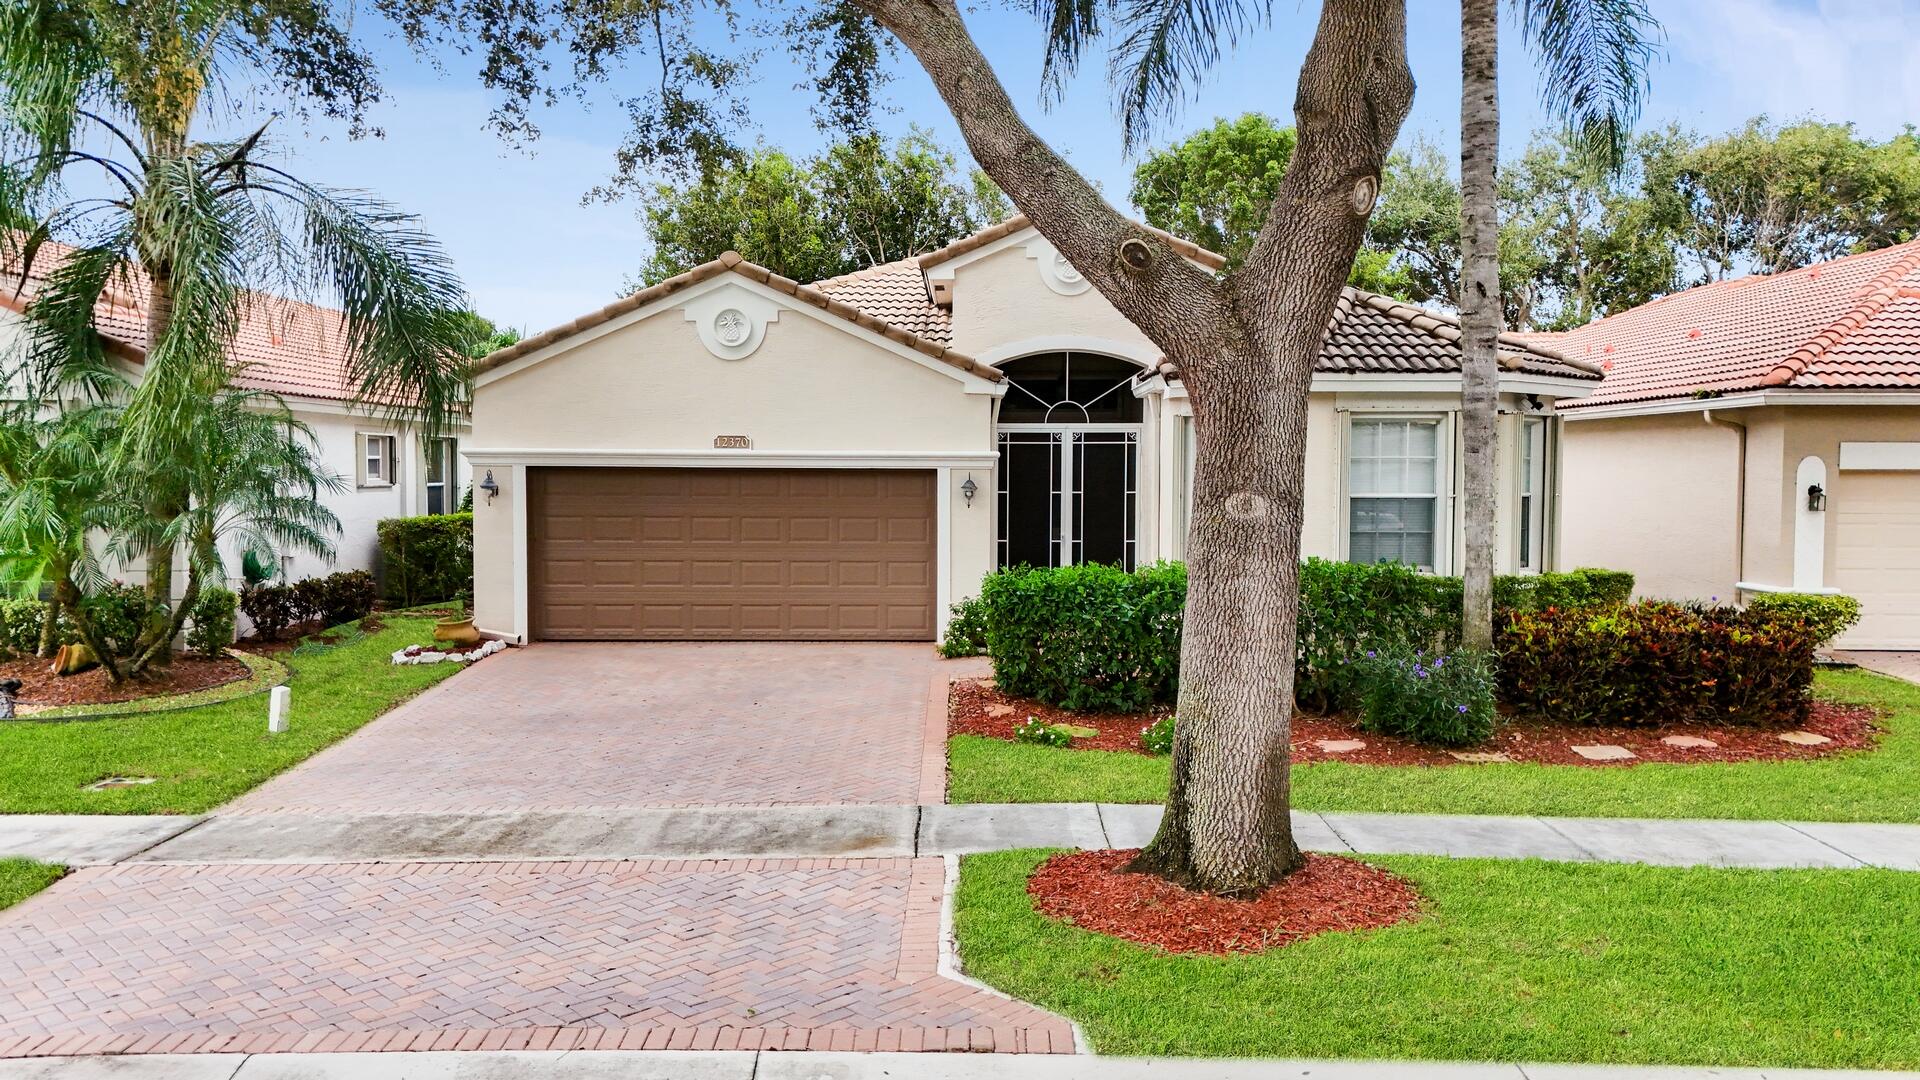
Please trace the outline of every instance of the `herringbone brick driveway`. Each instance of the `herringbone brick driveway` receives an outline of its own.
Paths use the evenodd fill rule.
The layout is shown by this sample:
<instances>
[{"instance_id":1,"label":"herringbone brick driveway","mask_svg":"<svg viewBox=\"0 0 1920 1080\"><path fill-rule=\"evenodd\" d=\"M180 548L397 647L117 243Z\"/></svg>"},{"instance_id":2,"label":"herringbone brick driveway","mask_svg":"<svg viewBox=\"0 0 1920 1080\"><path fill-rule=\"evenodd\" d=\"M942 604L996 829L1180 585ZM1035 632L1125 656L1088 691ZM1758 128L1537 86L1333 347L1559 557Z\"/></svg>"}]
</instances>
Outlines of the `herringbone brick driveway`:
<instances>
[{"instance_id":1,"label":"herringbone brick driveway","mask_svg":"<svg viewBox=\"0 0 1920 1080\"><path fill-rule=\"evenodd\" d=\"M930 646L914 644L719 643L542 644L497 655L374 722L351 738L233 803L222 812L578 810L620 807L836 804L916 804L919 798L928 685L935 672L974 668L938 660Z\"/></svg>"},{"instance_id":2,"label":"herringbone brick driveway","mask_svg":"<svg viewBox=\"0 0 1920 1080\"><path fill-rule=\"evenodd\" d=\"M0 917L0 1056L121 1052L590 1047L1072 1050L1067 1025L1038 1010L935 975L941 868L938 859L762 862L188 866L131 864L83 871Z\"/></svg>"}]
</instances>

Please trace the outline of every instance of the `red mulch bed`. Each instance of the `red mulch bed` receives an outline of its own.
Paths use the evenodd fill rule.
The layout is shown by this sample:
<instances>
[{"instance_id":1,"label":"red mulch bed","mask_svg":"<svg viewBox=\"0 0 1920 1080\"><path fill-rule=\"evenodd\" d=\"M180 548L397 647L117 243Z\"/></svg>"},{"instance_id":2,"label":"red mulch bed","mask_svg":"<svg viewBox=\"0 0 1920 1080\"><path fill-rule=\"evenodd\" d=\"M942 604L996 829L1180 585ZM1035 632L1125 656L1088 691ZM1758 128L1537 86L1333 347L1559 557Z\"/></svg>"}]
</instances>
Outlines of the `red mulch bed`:
<instances>
[{"instance_id":1,"label":"red mulch bed","mask_svg":"<svg viewBox=\"0 0 1920 1080\"><path fill-rule=\"evenodd\" d=\"M1029 879L1028 892L1038 912L1078 927L1173 953L1251 953L1281 947L1322 933L1378 929L1417 918L1421 899L1413 886L1402 878L1357 860L1309 853L1300 869L1251 900L1236 900L1190 891L1154 876L1120 870L1138 851L1101 850L1066 853L1048 858Z\"/></svg>"},{"instance_id":2,"label":"red mulch bed","mask_svg":"<svg viewBox=\"0 0 1920 1080\"><path fill-rule=\"evenodd\" d=\"M1464 749L1480 753L1505 753L1512 761L1601 767L1625 767L1652 762L1681 763L1801 760L1872 748L1879 731L1872 708L1816 701L1805 724L1797 729L1679 725L1655 728L1592 727L1513 718L1505 718L1488 743ZM1130 714L1076 713L1001 693L987 681L957 681L952 689L949 732L1012 740L1014 727L1031 715L1048 724L1061 723L1099 729L1098 736L1075 739L1073 748L1145 753L1139 742L1140 729L1172 710ZM1297 763L1329 761L1383 765L1463 765L1446 750L1427 747L1399 738L1364 732L1344 717L1295 715L1292 722L1292 760ZM1632 751L1637 757L1621 761L1592 761L1571 751L1572 746L1617 745ZM1785 730L1804 730L1833 740L1813 747L1782 742L1777 736ZM1660 741L1675 734L1714 740L1715 748L1680 748ZM1322 740L1361 740L1366 748L1344 753L1328 752L1316 744Z\"/></svg>"},{"instance_id":3,"label":"red mulch bed","mask_svg":"<svg viewBox=\"0 0 1920 1080\"><path fill-rule=\"evenodd\" d=\"M131 678L115 687L102 667L64 677L50 674L50 661L36 658L23 658L0 662L0 679L16 678L24 682L17 701L24 706L58 706L112 703L203 690L246 678L251 672L242 661L229 657L211 660L193 656L176 656L165 669L152 669L138 678Z\"/></svg>"},{"instance_id":4,"label":"red mulch bed","mask_svg":"<svg viewBox=\"0 0 1920 1080\"><path fill-rule=\"evenodd\" d=\"M324 644L332 644L338 641L342 635L335 633L320 633L325 627L316 620L309 620L289 627L278 639L265 639L256 634L247 637L240 643L247 651L262 654L276 654L291 651L309 638ZM385 626L379 612L362 618L358 625L363 632L371 634L381 631Z\"/></svg>"}]
</instances>

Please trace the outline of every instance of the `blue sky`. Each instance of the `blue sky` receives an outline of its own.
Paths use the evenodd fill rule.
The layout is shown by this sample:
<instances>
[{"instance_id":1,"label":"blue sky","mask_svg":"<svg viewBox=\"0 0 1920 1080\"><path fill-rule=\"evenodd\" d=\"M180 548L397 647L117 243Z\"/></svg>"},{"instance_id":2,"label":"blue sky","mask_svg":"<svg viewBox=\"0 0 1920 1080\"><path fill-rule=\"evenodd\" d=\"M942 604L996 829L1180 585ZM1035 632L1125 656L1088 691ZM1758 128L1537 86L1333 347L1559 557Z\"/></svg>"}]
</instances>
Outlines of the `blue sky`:
<instances>
[{"instance_id":1,"label":"blue sky","mask_svg":"<svg viewBox=\"0 0 1920 1080\"><path fill-rule=\"evenodd\" d=\"M582 194L608 176L624 127L610 87L596 97L540 112L541 138L523 147L510 147L484 128L489 102L462 56L440 57L442 69L394 45L386 57L389 99L375 114L384 139L350 140L338 128L285 121L280 136L302 175L324 182L369 189L422 218L453 254L481 313L533 332L604 305L644 257L646 240L631 204L581 204ZM1920 0L1652 0L1668 39L1654 72L1645 124L1676 122L1704 131L1722 131L1757 113L1854 121L1864 133L1883 138L1920 119ZM1038 102L1039 39L1030 14L994 4L969 11L976 36L1035 127L1116 200L1123 203L1133 163L1125 157L1100 63L1091 64L1060 105L1044 111ZM1273 27L1242 43L1163 130L1162 142L1213 119L1255 109L1285 118L1318 5L1302 0L1278 0ZM1420 89L1402 141L1423 135L1452 152L1458 124L1458 6L1450 0L1410 0L1410 58ZM805 153L818 146L803 93L792 89L798 75L775 46L749 95L756 129L768 142ZM1513 151L1542 123L1531 67L1509 25L1503 55L1504 145ZM888 89L891 129L917 122L958 150L959 134L922 73L908 61Z\"/></svg>"}]
</instances>

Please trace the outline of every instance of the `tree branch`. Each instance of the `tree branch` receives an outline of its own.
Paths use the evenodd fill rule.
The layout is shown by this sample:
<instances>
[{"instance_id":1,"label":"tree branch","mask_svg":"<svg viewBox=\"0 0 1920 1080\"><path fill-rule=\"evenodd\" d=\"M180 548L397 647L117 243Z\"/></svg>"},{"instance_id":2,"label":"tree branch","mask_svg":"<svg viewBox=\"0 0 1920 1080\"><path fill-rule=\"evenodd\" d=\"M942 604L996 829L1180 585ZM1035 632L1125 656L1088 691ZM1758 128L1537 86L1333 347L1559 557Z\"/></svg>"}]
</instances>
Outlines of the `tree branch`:
<instances>
[{"instance_id":1,"label":"tree branch","mask_svg":"<svg viewBox=\"0 0 1920 1080\"><path fill-rule=\"evenodd\" d=\"M1036 227L1101 294L1170 356L1179 355L1182 346L1214 338L1231 317L1224 286L1210 273L1184 259L1162 240L1111 206L1098 191L1027 126L967 29L954 0L852 0L914 53L953 114L976 161ZM1122 262L1120 246L1129 240L1145 244L1149 257L1143 270ZM1203 362L1202 357L1183 357L1189 363Z\"/></svg>"}]
</instances>

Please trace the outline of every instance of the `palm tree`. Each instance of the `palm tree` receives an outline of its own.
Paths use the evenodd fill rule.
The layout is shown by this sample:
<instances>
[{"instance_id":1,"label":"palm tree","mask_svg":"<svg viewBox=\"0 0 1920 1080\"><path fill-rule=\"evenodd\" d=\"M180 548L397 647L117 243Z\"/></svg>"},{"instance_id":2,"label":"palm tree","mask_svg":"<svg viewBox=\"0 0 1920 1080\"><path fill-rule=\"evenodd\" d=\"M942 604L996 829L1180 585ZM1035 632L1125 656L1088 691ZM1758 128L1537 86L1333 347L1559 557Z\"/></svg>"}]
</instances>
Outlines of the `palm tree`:
<instances>
[{"instance_id":1,"label":"palm tree","mask_svg":"<svg viewBox=\"0 0 1920 1080\"><path fill-rule=\"evenodd\" d=\"M89 533L121 518L115 492L121 490L108 475L106 456L117 435L115 410L94 406L43 416L17 405L0 418L0 588L19 596L37 597L50 585L54 601L48 605L39 644L40 655L49 655L63 614L93 651L115 683L124 678L113 649L85 611L84 597L107 583L88 538Z\"/></svg>"},{"instance_id":2,"label":"palm tree","mask_svg":"<svg viewBox=\"0 0 1920 1080\"><path fill-rule=\"evenodd\" d=\"M318 498L321 492L345 490L345 480L324 470L311 430L295 418L281 399L267 392L221 392L186 418L188 427L179 434L200 449L177 464L180 471L159 477L170 489L186 492L185 510L165 521L145 515L121 521L111 552L122 559L184 548L188 554L187 582L180 603L171 610L165 635L143 645L130 660L129 674L138 674L169 648L206 584L223 585L228 575L222 548L271 566L287 551L304 551L329 560L335 555L331 539L340 532L340 521Z\"/></svg>"},{"instance_id":3,"label":"palm tree","mask_svg":"<svg viewBox=\"0 0 1920 1080\"><path fill-rule=\"evenodd\" d=\"M1499 116L1497 67L1499 0L1462 0L1461 248L1462 445L1464 456L1463 644L1478 649L1491 648L1497 456L1498 340L1502 327L1502 297L1499 289L1497 183ZM1547 106L1570 124L1577 144L1615 168L1624 155L1625 142L1637 114L1657 29L1642 0L1514 0L1543 78Z\"/></svg>"},{"instance_id":4,"label":"palm tree","mask_svg":"<svg viewBox=\"0 0 1920 1080\"><path fill-rule=\"evenodd\" d=\"M147 326L142 378L129 398L115 455L117 472L136 476L154 524L147 552L147 587L155 613L141 639L142 655L164 662L172 611L174 547L189 538L174 522L194 508L186 482L203 447L186 434L204 426L195 416L217 398L233 374L227 351L241 320L268 302L262 294L327 298L343 310L348 376L364 406L435 430L464 408L468 386L464 294L445 254L414 220L367 194L310 184L275 164L264 126L238 139L201 141L192 130L234 80L292 86L332 111L358 115L372 69L316 0L286 0L266 8L240 0L15 0L0 16L0 259L26 279L52 238L78 242L45 276L26 311L33 332L18 378L36 401L79 390L99 400L117 383L95 329L95 307L107 292L140 298ZM71 198L64 182L87 169L108 189L102 197Z\"/></svg>"}]
</instances>

